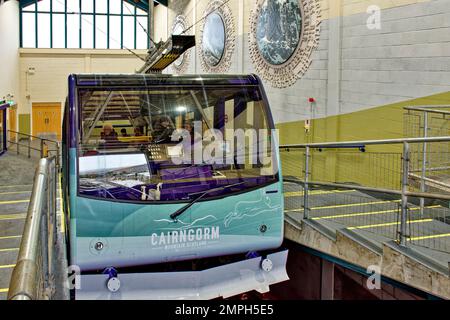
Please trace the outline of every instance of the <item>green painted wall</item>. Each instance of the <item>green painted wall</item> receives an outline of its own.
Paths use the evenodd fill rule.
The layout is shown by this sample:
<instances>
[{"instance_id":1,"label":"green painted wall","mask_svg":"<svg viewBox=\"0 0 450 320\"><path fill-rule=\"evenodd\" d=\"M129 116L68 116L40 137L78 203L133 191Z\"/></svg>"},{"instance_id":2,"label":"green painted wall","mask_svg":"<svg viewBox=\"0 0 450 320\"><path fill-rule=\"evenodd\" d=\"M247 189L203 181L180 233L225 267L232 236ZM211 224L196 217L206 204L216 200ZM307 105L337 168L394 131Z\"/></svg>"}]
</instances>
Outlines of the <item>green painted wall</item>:
<instances>
[{"instance_id":1,"label":"green painted wall","mask_svg":"<svg viewBox=\"0 0 450 320\"><path fill-rule=\"evenodd\" d=\"M27 134L31 134L31 115L29 114L19 114L19 132Z\"/></svg>"},{"instance_id":2,"label":"green painted wall","mask_svg":"<svg viewBox=\"0 0 450 320\"><path fill-rule=\"evenodd\" d=\"M404 134L404 106L439 105L450 105L450 92L435 95L374 108L347 114L313 120L312 129L309 134L305 134L304 121L299 121L280 124L276 126L280 131L280 144L288 144L322 142L370 140L402 138ZM367 147L367 153L362 153L356 150L325 150L321 152L312 150L312 161L313 165L312 180L316 181L339 182L348 182L377 187L392 188L396 189L400 187L401 161L402 145L373 146ZM304 153L300 151L282 152L281 156L284 175L303 176Z\"/></svg>"}]
</instances>

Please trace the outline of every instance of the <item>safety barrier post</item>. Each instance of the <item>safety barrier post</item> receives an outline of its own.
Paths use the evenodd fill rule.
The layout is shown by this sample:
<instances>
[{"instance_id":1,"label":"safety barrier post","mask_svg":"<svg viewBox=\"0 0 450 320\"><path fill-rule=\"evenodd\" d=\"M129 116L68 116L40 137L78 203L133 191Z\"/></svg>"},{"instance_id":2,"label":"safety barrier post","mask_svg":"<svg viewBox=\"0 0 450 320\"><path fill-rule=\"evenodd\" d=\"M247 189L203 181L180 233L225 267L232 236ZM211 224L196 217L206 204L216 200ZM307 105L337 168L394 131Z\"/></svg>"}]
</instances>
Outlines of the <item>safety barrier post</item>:
<instances>
[{"instance_id":1,"label":"safety barrier post","mask_svg":"<svg viewBox=\"0 0 450 320\"><path fill-rule=\"evenodd\" d=\"M408 215L408 198L409 176L410 154L410 145L406 140L403 144L402 169L402 179L401 184L402 188L401 207L400 231L399 236L399 244L406 247L407 241L407 237L408 237L407 233Z\"/></svg>"},{"instance_id":2,"label":"safety barrier post","mask_svg":"<svg viewBox=\"0 0 450 320\"><path fill-rule=\"evenodd\" d=\"M31 140L32 139L28 138L28 158L31 158Z\"/></svg>"},{"instance_id":3,"label":"safety barrier post","mask_svg":"<svg viewBox=\"0 0 450 320\"><path fill-rule=\"evenodd\" d=\"M309 197L309 180L310 154L310 148L308 145L305 149L305 162L304 183L304 219L308 219L310 218Z\"/></svg>"},{"instance_id":4,"label":"safety barrier post","mask_svg":"<svg viewBox=\"0 0 450 320\"><path fill-rule=\"evenodd\" d=\"M40 157L43 158L44 158L44 140L40 140Z\"/></svg>"},{"instance_id":5,"label":"safety barrier post","mask_svg":"<svg viewBox=\"0 0 450 320\"><path fill-rule=\"evenodd\" d=\"M426 185L425 180L426 176L427 156L427 144L425 141L423 144L423 148L422 153L423 151L422 168L422 174L420 187L421 192L425 192L426 190ZM428 136L428 112L424 111L424 136L422 137L427 138ZM420 198L420 213L422 217L424 214L424 206L425 200L424 198Z\"/></svg>"}]
</instances>

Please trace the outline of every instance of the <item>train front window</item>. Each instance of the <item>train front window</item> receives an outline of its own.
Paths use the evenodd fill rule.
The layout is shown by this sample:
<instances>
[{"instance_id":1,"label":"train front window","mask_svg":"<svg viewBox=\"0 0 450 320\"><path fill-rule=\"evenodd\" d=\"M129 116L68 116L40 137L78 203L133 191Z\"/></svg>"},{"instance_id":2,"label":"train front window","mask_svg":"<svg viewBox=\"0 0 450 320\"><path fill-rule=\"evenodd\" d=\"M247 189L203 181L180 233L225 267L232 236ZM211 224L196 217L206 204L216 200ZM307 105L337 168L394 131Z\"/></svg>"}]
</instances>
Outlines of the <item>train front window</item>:
<instances>
[{"instance_id":1,"label":"train front window","mask_svg":"<svg viewBox=\"0 0 450 320\"><path fill-rule=\"evenodd\" d=\"M79 141L78 150L79 194L83 196L138 202L165 201L191 201L207 190L218 189L202 197L207 198L232 194L276 182L278 178L276 155L273 149L273 131L267 113L267 107L257 86L218 88L211 87L190 88L115 89L79 89Z\"/></svg>"}]
</instances>

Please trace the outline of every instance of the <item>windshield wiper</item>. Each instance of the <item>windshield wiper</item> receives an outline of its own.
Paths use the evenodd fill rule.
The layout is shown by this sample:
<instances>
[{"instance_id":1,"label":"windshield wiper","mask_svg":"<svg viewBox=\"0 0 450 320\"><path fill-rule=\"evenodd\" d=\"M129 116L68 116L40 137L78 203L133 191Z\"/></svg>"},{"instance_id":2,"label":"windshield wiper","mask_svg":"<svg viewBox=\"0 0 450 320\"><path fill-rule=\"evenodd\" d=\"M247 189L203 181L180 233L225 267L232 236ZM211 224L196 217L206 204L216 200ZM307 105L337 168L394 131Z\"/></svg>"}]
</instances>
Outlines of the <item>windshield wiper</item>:
<instances>
[{"instance_id":1,"label":"windshield wiper","mask_svg":"<svg viewBox=\"0 0 450 320\"><path fill-rule=\"evenodd\" d=\"M185 212L197 202L210 193L228 188L244 184L246 182L240 182L240 183L229 185L224 186L217 188L208 190L202 193L197 197L194 199L189 203L175 212L170 215L170 218L174 220L184 213Z\"/></svg>"}]
</instances>

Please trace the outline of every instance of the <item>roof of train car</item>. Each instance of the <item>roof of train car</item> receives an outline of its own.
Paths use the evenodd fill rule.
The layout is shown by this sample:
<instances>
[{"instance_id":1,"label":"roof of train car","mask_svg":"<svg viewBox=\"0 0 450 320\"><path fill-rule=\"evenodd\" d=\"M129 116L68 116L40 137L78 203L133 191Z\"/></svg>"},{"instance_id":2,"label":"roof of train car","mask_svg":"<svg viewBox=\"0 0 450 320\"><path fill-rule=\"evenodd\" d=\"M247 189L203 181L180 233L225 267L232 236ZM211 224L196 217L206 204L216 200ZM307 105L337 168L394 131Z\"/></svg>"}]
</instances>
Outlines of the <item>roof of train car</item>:
<instances>
[{"instance_id":1,"label":"roof of train car","mask_svg":"<svg viewBox=\"0 0 450 320\"><path fill-rule=\"evenodd\" d=\"M207 85L258 85L260 82L259 78L254 74L244 75L219 75L215 74L199 75L180 75L158 74L73 74L77 86L100 87L108 87L139 86L146 87L152 85L162 86L171 85L175 86L178 85L198 85L202 86Z\"/></svg>"}]
</instances>

